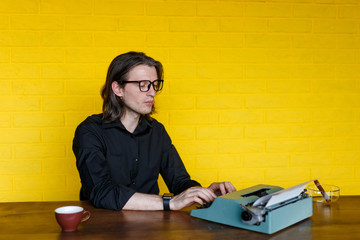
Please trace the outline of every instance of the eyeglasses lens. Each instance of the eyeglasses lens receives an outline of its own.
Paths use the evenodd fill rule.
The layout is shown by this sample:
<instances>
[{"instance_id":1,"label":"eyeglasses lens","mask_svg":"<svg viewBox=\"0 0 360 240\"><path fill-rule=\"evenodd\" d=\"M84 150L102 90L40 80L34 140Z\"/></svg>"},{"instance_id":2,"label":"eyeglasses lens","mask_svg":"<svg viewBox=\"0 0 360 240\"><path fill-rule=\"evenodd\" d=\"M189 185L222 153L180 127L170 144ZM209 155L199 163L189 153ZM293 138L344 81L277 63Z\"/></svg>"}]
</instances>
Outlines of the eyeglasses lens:
<instances>
[{"instance_id":1,"label":"eyeglasses lens","mask_svg":"<svg viewBox=\"0 0 360 240\"><path fill-rule=\"evenodd\" d=\"M139 87L142 92L146 92L150 90L151 85L152 85L154 90L156 91L160 91L161 90L163 85L163 81L161 80L157 80L153 82L152 82L148 80L142 80L144 81L139 81Z\"/></svg>"}]
</instances>

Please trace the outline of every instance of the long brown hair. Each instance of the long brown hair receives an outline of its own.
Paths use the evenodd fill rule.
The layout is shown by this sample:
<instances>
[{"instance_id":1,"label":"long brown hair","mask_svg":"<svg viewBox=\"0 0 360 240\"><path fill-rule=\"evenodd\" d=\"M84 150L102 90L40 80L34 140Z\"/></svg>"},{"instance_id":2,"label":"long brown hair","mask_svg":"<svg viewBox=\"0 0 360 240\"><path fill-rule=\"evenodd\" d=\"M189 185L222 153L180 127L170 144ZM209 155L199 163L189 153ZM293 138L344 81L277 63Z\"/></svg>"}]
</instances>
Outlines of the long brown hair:
<instances>
[{"instance_id":1,"label":"long brown hair","mask_svg":"<svg viewBox=\"0 0 360 240\"><path fill-rule=\"evenodd\" d=\"M163 67L161 63L148 56L141 52L135 52L131 51L120 55L114 58L109 67L107 74L106 81L101 91L101 95L103 99L103 117L107 122L111 122L115 121L120 120L123 114L123 108L124 104L122 100L113 92L112 87L112 83L115 81L119 82L126 81L128 76L128 72L134 67L140 65L146 65L151 67L155 67L157 74L158 79L163 79ZM152 112L144 116L149 119L151 114L155 112L155 107L153 106Z\"/></svg>"}]
</instances>

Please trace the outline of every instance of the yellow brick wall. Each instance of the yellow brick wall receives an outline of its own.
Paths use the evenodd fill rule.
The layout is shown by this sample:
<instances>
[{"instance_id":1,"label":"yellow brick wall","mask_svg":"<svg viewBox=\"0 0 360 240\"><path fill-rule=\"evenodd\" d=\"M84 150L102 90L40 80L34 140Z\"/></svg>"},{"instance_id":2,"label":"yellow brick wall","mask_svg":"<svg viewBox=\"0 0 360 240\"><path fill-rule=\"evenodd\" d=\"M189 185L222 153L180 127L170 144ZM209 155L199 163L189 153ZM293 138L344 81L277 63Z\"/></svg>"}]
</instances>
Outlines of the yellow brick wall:
<instances>
[{"instance_id":1,"label":"yellow brick wall","mask_svg":"<svg viewBox=\"0 0 360 240\"><path fill-rule=\"evenodd\" d=\"M230 180L239 189L259 183L275 184L286 187L317 177L323 182L339 185L343 194L360 194L360 0L147 0L1 0L0 8L0 201L78 200L79 180L71 147L75 127L88 115L100 112L102 102L99 94L109 63L116 55L131 50L142 51L165 63L165 88L157 100L158 114L154 116L164 123L192 176L206 186L213 181ZM166 191L162 182L162 191Z\"/></svg>"}]
</instances>

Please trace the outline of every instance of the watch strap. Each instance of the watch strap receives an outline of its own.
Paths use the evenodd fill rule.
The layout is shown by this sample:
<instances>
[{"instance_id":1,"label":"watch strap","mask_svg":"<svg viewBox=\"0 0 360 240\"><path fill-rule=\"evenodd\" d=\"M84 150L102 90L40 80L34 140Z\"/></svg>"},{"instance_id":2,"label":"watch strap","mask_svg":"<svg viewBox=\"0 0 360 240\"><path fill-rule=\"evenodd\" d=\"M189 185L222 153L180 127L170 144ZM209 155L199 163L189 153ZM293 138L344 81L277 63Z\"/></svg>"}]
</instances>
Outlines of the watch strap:
<instances>
[{"instance_id":1,"label":"watch strap","mask_svg":"<svg viewBox=\"0 0 360 240\"><path fill-rule=\"evenodd\" d=\"M164 211L170 211L170 200L172 199L173 195L174 194L165 194L161 197L163 198L163 203Z\"/></svg>"}]
</instances>

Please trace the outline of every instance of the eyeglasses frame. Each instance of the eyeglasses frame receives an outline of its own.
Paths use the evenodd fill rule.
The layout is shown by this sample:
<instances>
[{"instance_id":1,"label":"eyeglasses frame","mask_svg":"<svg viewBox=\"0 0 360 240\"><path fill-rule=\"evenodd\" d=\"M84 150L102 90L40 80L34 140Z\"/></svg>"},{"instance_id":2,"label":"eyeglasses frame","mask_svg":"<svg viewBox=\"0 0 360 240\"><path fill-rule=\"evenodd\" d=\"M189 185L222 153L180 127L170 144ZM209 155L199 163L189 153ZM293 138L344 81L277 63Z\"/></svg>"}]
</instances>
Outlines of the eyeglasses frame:
<instances>
[{"instance_id":1,"label":"eyeglasses frame","mask_svg":"<svg viewBox=\"0 0 360 240\"><path fill-rule=\"evenodd\" d=\"M164 80L156 80L152 81L148 80L140 80L138 81L125 81L117 82L122 85L128 83L138 83L139 89L142 92L148 92L150 90L151 86L151 84L155 92L158 92L162 90L163 86L163 84ZM151 82L148 85L148 89L145 91L142 90L140 85L142 81L143 83L144 81L149 82ZM161 88L157 90L155 88L155 82L157 82L161 84Z\"/></svg>"}]
</instances>

